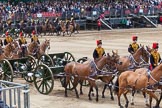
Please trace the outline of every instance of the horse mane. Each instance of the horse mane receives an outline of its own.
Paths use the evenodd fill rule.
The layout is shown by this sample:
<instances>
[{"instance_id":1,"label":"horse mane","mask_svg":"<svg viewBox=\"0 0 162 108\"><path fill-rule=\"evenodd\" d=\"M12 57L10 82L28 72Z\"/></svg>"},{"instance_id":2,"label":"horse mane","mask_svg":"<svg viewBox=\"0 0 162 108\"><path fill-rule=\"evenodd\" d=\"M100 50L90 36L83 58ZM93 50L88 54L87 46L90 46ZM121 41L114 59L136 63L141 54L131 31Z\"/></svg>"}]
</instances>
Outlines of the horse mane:
<instances>
[{"instance_id":1,"label":"horse mane","mask_svg":"<svg viewBox=\"0 0 162 108\"><path fill-rule=\"evenodd\" d=\"M152 73L156 72L155 73L160 70L162 70L162 62L161 60L160 64L151 71Z\"/></svg>"}]
</instances>

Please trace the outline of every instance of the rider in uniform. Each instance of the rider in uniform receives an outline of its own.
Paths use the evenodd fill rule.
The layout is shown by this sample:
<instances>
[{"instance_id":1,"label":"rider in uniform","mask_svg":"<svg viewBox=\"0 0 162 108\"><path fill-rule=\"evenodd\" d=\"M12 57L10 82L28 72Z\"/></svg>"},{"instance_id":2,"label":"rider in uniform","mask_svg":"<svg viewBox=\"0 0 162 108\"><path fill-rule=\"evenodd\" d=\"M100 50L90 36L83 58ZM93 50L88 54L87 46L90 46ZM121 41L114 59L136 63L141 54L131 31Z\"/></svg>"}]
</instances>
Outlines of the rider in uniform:
<instances>
[{"instance_id":1,"label":"rider in uniform","mask_svg":"<svg viewBox=\"0 0 162 108\"><path fill-rule=\"evenodd\" d=\"M160 55L158 51L159 46L158 43L153 43L153 47L152 45L153 51L152 51L150 56L151 70L155 68L157 65L158 67L158 63L162 60L161 59Z\"/></svg>"},{"instance_id":2,"label":"rider in uniform","mask_svg":"<svg viewBox=\"0 0 162 108\"><path fill-rule=\"evenodd\" d=\"M129 45L128 50L129 53L133 54L138 50L139 46L137 42L138 37L136 36L134 36L132 37L133 43Z\"/></svg>"},{"instance_id":3,"label":"rider in uniform","mask_svg":"<svg viewBox=\"0 0 162 108\"><path fill-rule=\"evenodd\" d=\"M35 29L34 31L33 29L32 34L31 42L35 41L36 42L39 44L40 44L38 37L36 34Z\"/></svg>"},{"instance_id":4,"label":"rider in uniform","mask_svg":"<svg viewBox=\"0 0 162 108\"><path fill-rule=\"evenodd\" d=\"M23 45L27 44L27 42L25 38L23 37L23 33L21 31L19 35L20 37L18 41L21 48L22 44Z\"/></svg>"},{"instance_id":5,"label":"rider in uniform","mask_svg":"<svg viewBox=\"0 0 162 108\"><path fill-rule=\"evenodd\" d=\"M19 40L18 40L20 48L21 48L22 52L22 57L25 57L25 51L27 48L26 44L27 46L27 41L26 40L23 36L23 32L20 32L19 36L20 36Z\"/></svg>"},{"instance_id":6,"label":"rider in uniform","mask_svg":"<svg viewBox=\"0 0 162 108\"><path fill-rule=\"evenodd\" d=\"M74 28L74 32L76 28L76 27L74 18L72 17L71 16L70 26L71 24Z\"/></svg>"},{"instance_id":7,"label":"rider in uniform","mask_svg":"<svg viewBox=\"0 0 162 108\"><path fill-rule=\"evenodd\" d=\"M7 31L5 35L6 35L6 38L4 40L4 45L8 45L7 44L12 42L13 40L11 36L10 38L8 31Z\"/></svg>"},{"instance_id":8,"label":"rider in uniform","mask_svg":"<svg viewBox=\"0 0 162 108\"><path fill-rule=\"evenodd\" d=\"M105 53L104 47L103 49L102 46L102 40L97 40L96 42L97 44L97 48L94 49L93 56L94 60L96 60L98 58L102 57Z\"/></svg>"}]
</instances>

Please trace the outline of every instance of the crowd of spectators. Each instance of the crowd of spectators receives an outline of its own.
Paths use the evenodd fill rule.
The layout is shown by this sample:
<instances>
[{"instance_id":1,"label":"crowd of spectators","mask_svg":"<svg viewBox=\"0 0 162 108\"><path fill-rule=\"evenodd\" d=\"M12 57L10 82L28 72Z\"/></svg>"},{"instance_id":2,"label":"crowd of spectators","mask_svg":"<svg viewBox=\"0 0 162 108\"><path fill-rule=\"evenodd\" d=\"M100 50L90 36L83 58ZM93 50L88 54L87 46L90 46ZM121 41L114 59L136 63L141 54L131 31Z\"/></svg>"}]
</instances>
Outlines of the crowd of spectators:
<instances>
[{"instance_id":1,"label":"crowd of spectators","mask_svg":"<svg viewBox=\"0 0 162 108\"><path fill-rule=\"evenodd\" d=\"M14 5L8 2L9 3L0 3L0 10L1 20L6 20L9 18L21 18L32 18L34 14L45 12L58 13L62 16L60 17L72 17L70 16L79 17L93 16L97 16L102 13L103 13L108 17L121 17L126 16L130 14L135 14L140 15L138 14L153 15L158 14L162 9L162 0L130 0L122 2L120 1L106 0L103 2L92 2L93 0L88 2L83 0L78 1L80 2L76 2L69 0L59 0L55 1L49 0L50 1L46 0L43 2L25 2L27 3L20 2L16 5Z\"/></svg>"}]
</instances>

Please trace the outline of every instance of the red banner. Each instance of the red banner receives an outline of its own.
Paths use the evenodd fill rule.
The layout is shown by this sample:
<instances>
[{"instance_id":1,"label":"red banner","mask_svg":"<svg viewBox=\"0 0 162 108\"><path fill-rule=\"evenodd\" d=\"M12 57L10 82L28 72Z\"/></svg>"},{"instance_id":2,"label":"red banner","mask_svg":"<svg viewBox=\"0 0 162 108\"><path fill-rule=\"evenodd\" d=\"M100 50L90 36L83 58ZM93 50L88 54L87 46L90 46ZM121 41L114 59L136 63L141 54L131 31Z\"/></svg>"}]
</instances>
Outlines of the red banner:
<instances>
[{"instance_id":1,"label":"red banner","mask_svg":"<svg viewBox=\"0 0 162 108\"><path fill-rule=\"evenodd\" d=\"M57 17L61 16L61 13L48 12L41 12L43 13L34 14L34 17L39 17L37 16L42 17L54 17L59 16ZM39 14L39 15L38 16L38 14Z\"/></svg>"}]
</instances>

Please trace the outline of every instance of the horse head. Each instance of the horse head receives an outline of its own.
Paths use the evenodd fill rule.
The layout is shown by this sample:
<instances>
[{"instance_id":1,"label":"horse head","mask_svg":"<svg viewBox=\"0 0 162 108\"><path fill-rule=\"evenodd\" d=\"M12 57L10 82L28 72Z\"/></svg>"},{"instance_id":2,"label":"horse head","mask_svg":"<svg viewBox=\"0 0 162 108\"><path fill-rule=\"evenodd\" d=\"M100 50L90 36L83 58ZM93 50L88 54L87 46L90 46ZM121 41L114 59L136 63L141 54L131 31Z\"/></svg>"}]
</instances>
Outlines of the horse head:
<instances>
[{"instance_id":1,"label":"horse head","mask_svg":"<svg viewBox=\"0 0 162 108\"><path fill-rule=\"evenodd\" d=\"M34 41L30 43L28 47L29 51L33 51L33 50L38 48L38 43Z\"/></svg>"},{"instance_id":2,"label":"horse head","mask_svg":"<svg viewBox=\"0 0 162 108\"><path fill-rule=\"evenodd\" d=\"M145 46L140 46L140 47L133 55L139 58L140 62L145 63L145 64L149 62L149 58L150 54L144 47Z\"/></svg>"},{"instance_id":3,"label":"horse head","mask_svg":"<svg viewBox=\"0 0 162 108\"><path fill-rule=\"evenodd\" d=\"M5 52L11 52L15 50L15 46L14 46L13 42L9 43L8 43L4 49Z\"/></svg>"},{"instance_id":4,"label":"horse head","mask_svg":"<svg viewBox=\"0 0 162 108\"><path fill-rule=\"evenodd\" d=\"M106 61L105 64L106 68L110 71L114 71L117 70L116 67L117 62L118 64L119 59L119 55L117 54L110 56L110 54L108 52L107 55L104 57L106 57Z\"/></svg>"},{"instance_id":5,"label":"horse head","mask_svg":"<svg viewBox=\"0 0 162 108\"><path fill-rule=\"evenodd\" d=\"M113 52L112 56L112 60L113 58L117 63L119 61L120 57L118 54L118 50L117 49L115 53L112 49L112 54Z\"/></svg>"},{"instance_id":6,"label":"horse head","mask_svg":"<svg viewBox=\"0 0 162 108\"><path fill-rule=\"evenodd\" d=\"M144 46L140 49L142 49L142 56L141 54L142 58L141 58L144 63L148 63L149 61L150 54L144 47Z\"/></svg>"}]
</instances>

